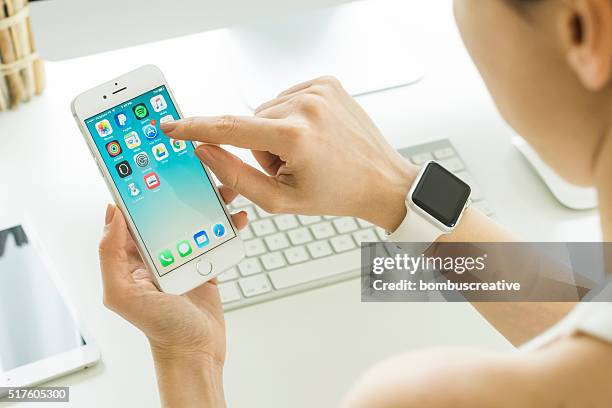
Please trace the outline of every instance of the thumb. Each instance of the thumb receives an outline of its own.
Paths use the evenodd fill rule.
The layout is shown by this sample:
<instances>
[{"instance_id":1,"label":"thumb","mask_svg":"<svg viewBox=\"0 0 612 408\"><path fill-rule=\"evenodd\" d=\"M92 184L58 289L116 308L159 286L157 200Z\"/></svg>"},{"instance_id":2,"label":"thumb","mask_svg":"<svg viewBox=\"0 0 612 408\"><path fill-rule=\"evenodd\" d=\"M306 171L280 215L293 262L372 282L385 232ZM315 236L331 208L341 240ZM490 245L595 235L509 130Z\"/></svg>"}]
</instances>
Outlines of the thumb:
<instances>
[{"instance_id":1,"label":"thumb","mask_svg":"<svg viewBox=\"0 0 612 408\"><path fill-rule=\"evenodd\" d=\"M195 152L197 156L205 165L209 167L223 185L251 200L268 212L279 212L285 207L284 202L284 198L282 194L281 185L276 178L268 176L251 166L245 163L238 157L218 146L214 145L202 145L197 148Z\"/></svg>"}]
</instances>

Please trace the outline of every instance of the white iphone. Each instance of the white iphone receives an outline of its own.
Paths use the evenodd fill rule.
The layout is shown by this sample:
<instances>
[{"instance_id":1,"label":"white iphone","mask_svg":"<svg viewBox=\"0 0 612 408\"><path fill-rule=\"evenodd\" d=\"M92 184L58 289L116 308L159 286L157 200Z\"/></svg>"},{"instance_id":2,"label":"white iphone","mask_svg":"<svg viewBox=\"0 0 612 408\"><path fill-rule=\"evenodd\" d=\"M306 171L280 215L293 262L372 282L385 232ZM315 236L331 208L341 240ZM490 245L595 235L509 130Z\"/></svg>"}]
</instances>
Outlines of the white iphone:
<instances>
[{"instance_id":1,"label":"white iphone","mask_svg":"<svg viewBox=\"0 0 612 408\"><path fill-rule=\"evenodd\" d=\"M182 294L204 283L238 263L244 256L244 245L208 170L194 154L195 144L167 138L160 130L160 123L181 118L181 113L161 71L155 66L147 65L78 95L72 102L72 112L104 179L114 198L124 215L142 256L156 279L160 289L166 293Z\"/></svg>"}]
</instances>

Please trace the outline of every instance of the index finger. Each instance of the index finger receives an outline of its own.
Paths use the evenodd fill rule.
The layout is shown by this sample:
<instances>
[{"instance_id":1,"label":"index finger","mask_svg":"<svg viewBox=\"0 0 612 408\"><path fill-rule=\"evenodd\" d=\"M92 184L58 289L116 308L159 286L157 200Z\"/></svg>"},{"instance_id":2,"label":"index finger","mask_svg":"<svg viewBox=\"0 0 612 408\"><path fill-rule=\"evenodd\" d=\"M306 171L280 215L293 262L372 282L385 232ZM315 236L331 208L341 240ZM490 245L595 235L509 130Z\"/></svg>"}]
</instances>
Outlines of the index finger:
<instances>
[{"instance_id":1,"label":"index finger","mask_svg":"<svg viewBox=\"0 0 612 408\"><path fill-rule=\"evenodd\" d=\"M169 137L184 140L198 141L209 144L225 144L248 149L269 151L274 152L280 150L284 144L285 128L281 120L255 117L225 116L217 116L213 117L202 117L188 118L164 123L160 125L161 131Z\"/></svg>"}]
</instances>

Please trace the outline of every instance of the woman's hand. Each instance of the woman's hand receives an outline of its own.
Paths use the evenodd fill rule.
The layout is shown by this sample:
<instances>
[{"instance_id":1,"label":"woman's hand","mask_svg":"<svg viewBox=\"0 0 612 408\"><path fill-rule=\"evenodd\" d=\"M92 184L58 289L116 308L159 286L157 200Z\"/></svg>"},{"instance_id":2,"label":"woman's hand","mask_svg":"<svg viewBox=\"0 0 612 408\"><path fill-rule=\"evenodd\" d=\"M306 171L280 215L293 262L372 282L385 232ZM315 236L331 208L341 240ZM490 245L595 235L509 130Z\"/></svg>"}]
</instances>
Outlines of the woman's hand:
<instances>
[{"instance_id":1,"label":"woman's hand","mask_svg":"<svg viewBox=\"0 0 612 408\"><path fill-rule=\"evenodd\" d=\"M369 117L334 78L324 77L295 86L257 109L254 117L236 117L230 116L186 119L162 124L161 129L168 137L204 142L195 153L217 176L223 184L245 196L270 213L284 213L344 215L362 218L391 231L397 228L405 216L405 198L417 170L400 156L386 141ZM251 149L267 175L244 163L237 157L217 145L225 144Z\"/></svg>"},{"instance_id":2,"label":"woman's hand","mask_svg":"<svg viewBox=\"0 0 612 408\"><path fill-rule=\"evenodd\" d=\"M123 214L116 207L108 205L105 230L100 246L100 259L104 289L104 304L109 308L140 329L148 338L156 365L161 397L166 406L182 406L194 400L192 405L202 405L209 401L211 406L221 406L223 402L222 371L226 351L224 318L216 281L212 280L182 296L167 294L159 291L155 285L151 272L147 269L129 232ZM245 228L247 221L246 213L242 212L231 216L238 229ZM233 200L238 194L223 186L220 191L226 203Z\"/></svg>"}]
</instances>

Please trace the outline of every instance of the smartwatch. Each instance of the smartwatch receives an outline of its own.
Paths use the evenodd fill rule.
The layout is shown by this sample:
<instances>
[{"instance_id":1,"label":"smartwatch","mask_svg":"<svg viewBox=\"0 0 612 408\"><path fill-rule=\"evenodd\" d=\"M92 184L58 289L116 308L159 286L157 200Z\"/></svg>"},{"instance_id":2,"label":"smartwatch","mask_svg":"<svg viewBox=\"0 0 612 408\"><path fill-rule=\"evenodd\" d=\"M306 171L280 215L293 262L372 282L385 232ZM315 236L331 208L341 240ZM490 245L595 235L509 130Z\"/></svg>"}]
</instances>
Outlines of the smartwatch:
<instances>
[{"instance_id":1,"label":"smartwatch","mask_svg":"<svg viewBox=\"0 0 612 408\"><path fill-rule=\"evenodd\" d=\"M387 235L388 240L394 242L412 242L433 243L441 236L452 232L460 221L463 214L470 204L471 187L436 161L428 161L419 173L408 194L406 200L407 215L396 231Z\"/></svg>"}]
</instances>

